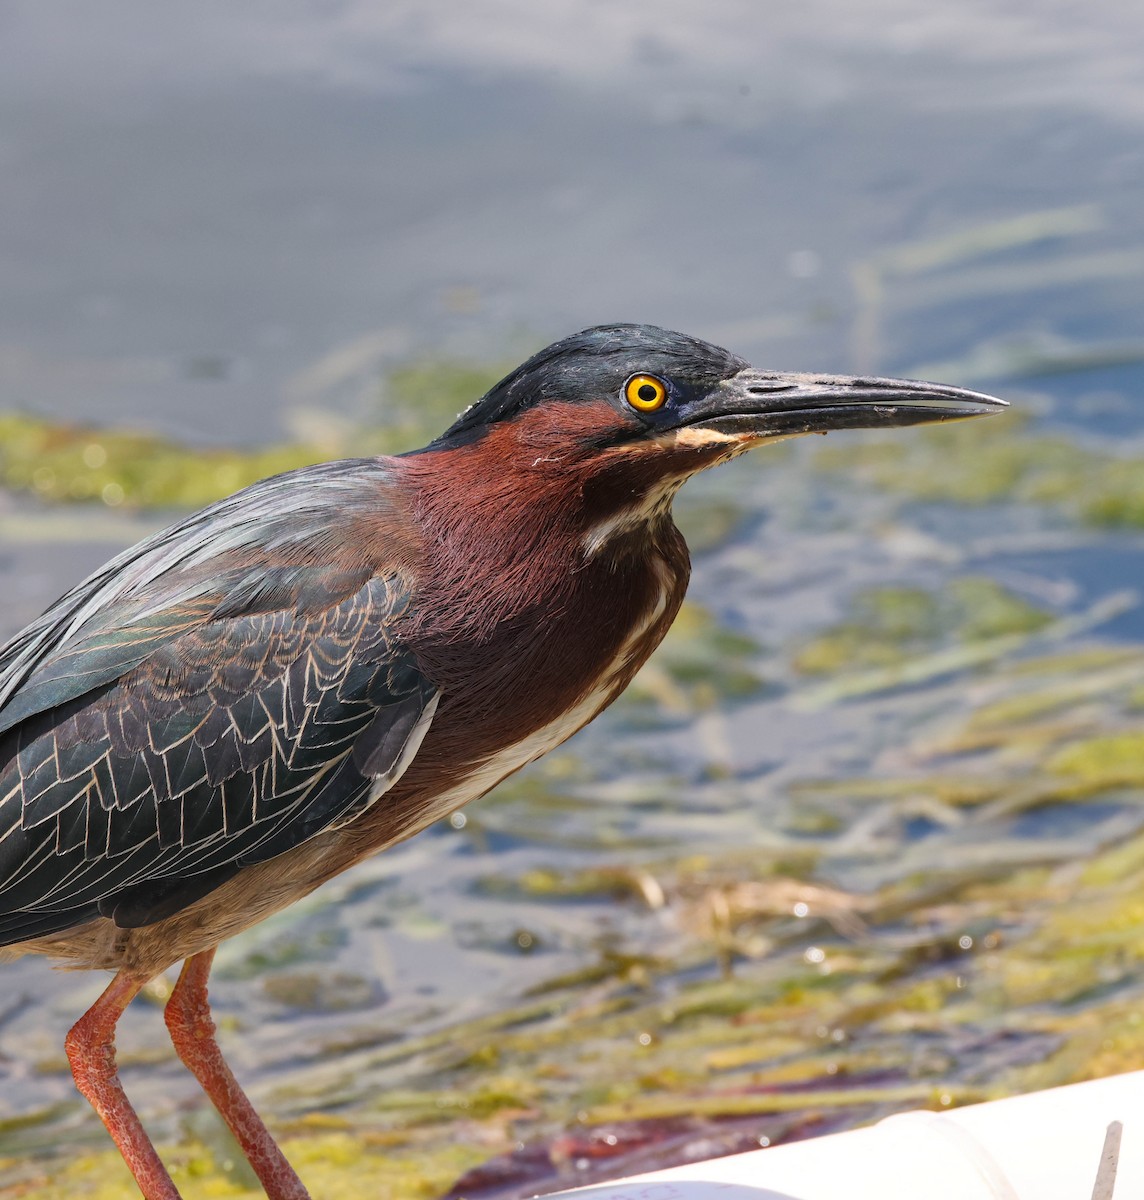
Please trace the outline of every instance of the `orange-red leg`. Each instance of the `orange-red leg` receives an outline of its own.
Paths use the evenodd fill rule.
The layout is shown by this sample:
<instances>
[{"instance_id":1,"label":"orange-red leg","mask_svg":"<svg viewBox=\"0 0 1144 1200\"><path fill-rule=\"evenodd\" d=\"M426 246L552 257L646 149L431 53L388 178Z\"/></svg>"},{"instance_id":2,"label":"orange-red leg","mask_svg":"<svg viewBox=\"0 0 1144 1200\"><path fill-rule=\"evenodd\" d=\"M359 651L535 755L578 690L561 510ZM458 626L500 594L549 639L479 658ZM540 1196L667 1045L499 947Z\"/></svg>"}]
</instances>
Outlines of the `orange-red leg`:
<instances>
[{"instance_id":1,"label":"orange-red leg","mask_svg":"<svg viewBox=\"0 0 1144 1200\"><path fill-rule=\"evenodd\" d=\"M147 980L121 970L96 1002L72 1028L66 1038L65 1047L77 1088L93 1106L119 1148L146 1200L179 1200L179 1194L123 1090L117 1072L114 1041L116 1025L124 1010Z\"/></svg>"},{"instance_id":2,"label":"orange-red leg","mask_svg":"<svg viewBox=\"0 0 1144 1200\"><path fill-rule=\"evenodd\" d=\"M260 1181L270 1200L309 1200L309 1194L258 1115L225 1062L215 1039L216 1029L210 1014L207 990L207 980L215 952L212 948L187 959L165 1009L165 1018L175 1048L180 1058L197 1079L231 1130Z\"/></svg>"}]
</instances>

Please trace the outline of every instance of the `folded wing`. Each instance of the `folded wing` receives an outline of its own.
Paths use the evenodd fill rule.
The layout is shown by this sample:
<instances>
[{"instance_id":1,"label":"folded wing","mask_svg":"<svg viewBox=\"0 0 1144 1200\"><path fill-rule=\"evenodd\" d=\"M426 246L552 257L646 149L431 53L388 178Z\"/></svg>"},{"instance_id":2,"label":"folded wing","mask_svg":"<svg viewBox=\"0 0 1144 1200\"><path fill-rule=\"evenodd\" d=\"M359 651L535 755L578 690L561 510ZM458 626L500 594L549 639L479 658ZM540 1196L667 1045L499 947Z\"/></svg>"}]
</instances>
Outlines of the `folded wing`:
<instances>
[{"instance_id":1,"label":"folded wing","mask_svg":"<svg viewBox=\"0 0 1144 1200\"><path fill-rule=\"evenodd\" d=\"M340 547L329 531L345 524L352 505L385 505L388 479L373 460L325 465L264 482L142 543L72 592L0 652L0 656L0 945L49 935L103 914L125 927L148 924L176 912L235 874L352 819L384 794L411 761L432 719L439 695L393 632L411 603L409 579L386 559L385 547Z\"/></svg>"}]
</instances>

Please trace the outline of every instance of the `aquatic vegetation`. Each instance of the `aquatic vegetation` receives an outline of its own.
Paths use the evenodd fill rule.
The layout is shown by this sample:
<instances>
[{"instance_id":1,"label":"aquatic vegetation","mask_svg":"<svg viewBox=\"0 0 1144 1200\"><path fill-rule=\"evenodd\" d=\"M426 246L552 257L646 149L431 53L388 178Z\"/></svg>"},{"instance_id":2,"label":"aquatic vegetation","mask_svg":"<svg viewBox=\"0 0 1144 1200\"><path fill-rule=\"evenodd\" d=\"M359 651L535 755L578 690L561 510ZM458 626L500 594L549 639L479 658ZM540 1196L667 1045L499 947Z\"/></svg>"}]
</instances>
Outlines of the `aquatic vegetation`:
<instances>
[{"instance_id":1,"label":"aquatic vegetation","mask_svg":"<svg viewBox=\"0 0 1144 1200\"><path fill-rule=\"evenodd\" d=\"M681 1151L673 1134L702 1119L718 1146L743 1149L747 1135L772 1141L842 1127L907 1107L959 1104L1144 1064L1144 735L1132 723L1133 671L1096 652L1023 661L1019 670L996 670L957 724L918 727L907 750L908 772L796 783L797 802L828 804L839 825L817 837L818 852L766 858L743 847L718 853L637 856L623 866L590 865L580 872L538 866L485 880L484 889L543 905L616 900L658 928L658 954L606 945L577 972L554 975L515 1005L425 1034L343 1044L337 1054L277 1072L269 1096L295 1160L320 1195L441 1196L452 1180L490 1177L478 1164L493 1156L512 1187L489 1195L523 1195L538 1178L566 1185L629 1169L650 1146L658 1163ZM38 1197L116 1195L123 1165L108 1151L50 1169L18 1163L21 1193ZM1106 830L1065 845L1024 837L1012 823L1031 807L1064 804L1079 791L1112 806ZM226 1169L225 1141L199 1127L172 1150L187 1197L256 1195ZM879 842L877 828L915 812L918 796L950 818L928 836L944 839L943 870L915 871L899 840ZM1068 737L1032 764L1019 747L1025 731L1077 697L1098 709L1091 733ZM830 882L857 859L879 864L867 885L854 891ZM958 739L985 728L997 735L966 754ZM958 859L957 847L988 847L988 858ZM8 1153L24 1130L0 1134Z\"/></svg>"},{"instance_id":2,"label":"aquatic vegetation","mask_svg":"<svg viewBox=\"0 0 1144 1200\"><path fill-rule=\"evenodd\" d=\"M667 715L687 716L757 694L765 685L751 665L761 649L756 640L748 634L730 630L718 623L710 613L694 602L685 602L668 635L619 702L623 705L658 705L660 712Z\"/></svg>"},{"instance_id":3,"label":"aquatic vegetation","mask_svg":"<svg viewBox=\"0 0 1144 1200\"><path fill-rule=\"evenodd\" d=\"M658 929L656 954L604 943L579 971L553 974L514 1005L420 1035L366 1039L277 1074L269 1094L292 1153L313 1186L337 1195L441 1195L452 1180L494 1155L518 1196L540 1177L567 1184L626 1169L649 1146L660 1163L679 1150L668 1134L703 1119L741 1150L746 1130L772 1141L848 1125L906 1107L958 1104L1144 1064L1144 740L1133 706L1140 655L1112 656L1099 648L996 667L957 722L922 723L904 751L907 770L792 784L798 805L827 804L837 826L816 834L816 851L761 854L745 847L677 855L626 853L623 864L589 863L580 871L540 866L484 878L481 891L542 906L594 901L616 904ZM255 1194L223 1170L226 1150L202 1129L174 1150L187 1196ZM77 1160L24 1193L40 1197L114 1194L122 1166L110 1152ZM1021 833L1022 813L1079 801L1107 808L1082 837L1060 842ZM914 818L921 798L932 817L927 835L945 846L919 871L898 837L884 841L878 830ZM1023 747L1029 731L1079 703L1090 707L1085 724L1031 757ZM911 635L933 630L931 600L909 595L881 610L885 626ZM866 862L858 888L838 886L856 862ZM9 1154L18 1132L0 1133ZM579 778L575 763L554 773Z\"/></svg>"},{"instance_id":4,"label":"aquatic vegetation","mask_svg":"<svg viewBox=\"0 0 1144 1200\"><path fill-rule=\"evenodd\" d=\"M377 428L368 434L375 447L370 453L396 453L422 445L442 432L459 413L481 396L516 364L513 360L495 364L484 364L455 360L432 358L403 363L384 378L377 417Z\"/></svg>"},{"instance_id":5,"label":"aquatic vegetation","mask_svg":"<svg viewBox=\"0 0 1144 1200\"><path fill-rule=\"evenodd\" d=\"M282 1006L295 1009L315 1011L343 1011L371 1007L379 1003L380 997L376 982L359 975L347 972L294 971L270 974L263 979L262 988L265 995Z\"/></svg>"},{"instance_id":6,"label":"aquatic vegetation","mask_svg":"<svg viewBox=\"0 0 1144 1200\"><path fill-rule=\"evenodd\" d=\"M270 1024L268 1068L252 1085L317 1196L515 1196L667 1163L697 1137L713 1152L848 1127L904 1107L953 1105L1144 1065L1144 654L1136 646L1095 642L1088 632L1134 602L1122 595L1051 609L987 577L950 566L939 589L896 580L837 597L846 617L764 647L719 595L699 595L603 729L518 776L415 849L426 878L466 865L453 879L468 914L436 906L384 859L222 948L217 979L261 977L249 1005L224 1015L232 1037ZM379 430L263 451L195 451L155 438L52 426L21 417L0 425L0 484L55 501L94 500L113 507L190 507L277 468L330 455L419 445L490 381L463 365L415 364L388 379ZM1144 522L1140 463L1095 444L1081 447L1011 419L817 451L814 464L847 480L926 501L1039 503L1089 525ZM120 1196L125 1189L122 1164L77 1101L0 1118L0 1197ZM371 929L433 957L467 949L484 968L507 962L520 977L490 1000L386 996L357 954ZM256 1196L217 1121L202 1105L174 1110L151 1098L186 1196ZM757 764L744 773L726 766L730 723L739 739L784 720L804 734L856 729L836 759ZM710 547L748 554L734 539L751 506L714 488L699 495L682 518ZM123 1048L125 1070L170 1062L166 1045ZM67 1077L59 1055L40 1064L48 1080ZM45 1158L65 1140L77 1159ZM775 475L802 467L776 456Z\"/></svg>"},{"instance_id":7,"label":"aquatic vegetation","mask_svg":"<svg viewBox=\"0 0 1144 1200\"><path fill-rule=\"evenodd\" d=\"M674 506L675 520L683 532L692 555L699 555L722 546L736 535L744 525L751 514L741 497L728 490L718 476L699 476L678 497ZM773 462L788 449L785 443L771 448Z\"/></svg>"},{"instance_id":8,"label":"aquatic vegetation","mask_svg":"<svg viewBox=\"0 0 1144 1200\"><path fill-rule=\"evenodd\" d=\"M332 427L321 438L252 449L189 446L158 435L123 429L104 429L58 422L26 414L0 414L0 487L29 492L46 502L97 502L113 508L156 509L189 509L203 506L263 477L341 455L393 453L416 447L442 431L458 412L480 394L503 373L499 368L436 361L406 364L387 379L378 420L370 429L342 431Z\"/></svg>"},{"instance_id":9,"label":"aquatic vegetation","mask_svg":"<svg viewBox=\"0 0 1144 1200\"><path fill-rule=\"evenodd\" d=\"M349 1132L316 1131L306 1136L284 1136L281 1144L305 1176L315 1195L343 1197L347 1200L434 1200L458 1175L479 1163L497 1143L473 1139L472 1144L437 1147L429 1155L424 1147L388 1146ZM81 1155L48 1181L41 1172L31 1173L13 1190L0 1193L13 1196L35 1196L39 1200L122 1200L135 1186L119 1154L111 1151ZM256 1181L248 1178L220 1154L221 1146L189 1140L163 1149L173 1180L186 1200L255 1200L266 1195Z\"/></svg>"},{"instance_id":10,"label":"aquatic vegetation","mask_svg":"<svg viewBox=\"0 0 1144 1200\"><path fill-rule=\"evenodd\" d=\"M327 456L319 447L285 445L246 452L229 449L192 449L155 435L60 424L29 416L12 414L0 416L0 484L10 490L29 491L42 500L56 502L100 502L110 507L159 508L191 508L201 506L269 474L312 463Z\"/></svg>"},{"instance_id":11,"label":"aquatic vegetation","mask_svg":"<svg viewBox=\"0 0 1144 1200\"><path fill-rule=\"evenodd\" d=\"M794 656L794 666L800 673L814 675L895 666L941 645L979 641L1037 632L1052 621L1051 615L988 578L968 577L954 580L939 593L913 587L887 586L865 590L852 597L847 606L852 615L844 622L822 631L800 648Z\"/></svg>"},{"instance_id":12,"label":"aquatic vegetation","mask_svg":"<svg viewBox=\"0 0 1144 1200\"><path fill-rule=\"evenodd\" d=\"M0 486L30 493L47 502L82 502L143 510L198 507L265 476L343 454L396 453L422 444L440 432L462 409L502 375L503 366L426 359L405 364L386 376L376 419L364 428L340 429L332 424L302 441L248 449L193 446L139 431L71 425L20 413L0 414ZM817 467L920 500L978 504L1013 501L1052 505L1088 524L1107 527L1144 526L1144 462L1136 456L1035 430L1027 416L1012 412L994 420L917 431L908 439L870 438L822 448L812 458ZM683 497L680 519L696 552L723 544L745 517L740 503L715 489L709 494ZM771 451L772 462L784 456L781 446Z\"/></svg>"},{"instance_id":13,"label":"aquatic vegetation","mask_svg":"<svg viewBox=\"0 0 1144 1200\"><path fill-rule=\"evenodd\" d=\"M1062 435L1035 431L1028 417L1010 412L990 423L972 422L938 431L923 430L908 441L870 438L842 449L826 446L813 456L813 462L822 471L845 472L849 477L913 499L976 505L1001 502L1017 502L1049 505L1070 516L1092 526L1137 528L1144 525L1144 458L1094 444L1083 444Z\"/></svg>"}]
</instances>

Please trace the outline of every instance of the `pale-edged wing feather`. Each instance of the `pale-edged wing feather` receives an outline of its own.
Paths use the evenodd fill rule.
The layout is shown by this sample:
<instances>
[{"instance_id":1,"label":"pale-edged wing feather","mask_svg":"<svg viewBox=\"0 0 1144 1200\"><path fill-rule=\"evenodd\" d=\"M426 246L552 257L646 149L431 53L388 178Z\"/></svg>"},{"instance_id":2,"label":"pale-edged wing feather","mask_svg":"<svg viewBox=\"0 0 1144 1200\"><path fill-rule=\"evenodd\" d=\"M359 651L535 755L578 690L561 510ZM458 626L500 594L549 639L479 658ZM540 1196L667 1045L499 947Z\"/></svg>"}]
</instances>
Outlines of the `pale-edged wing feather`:
<instances>
[{"instance_id":1,"label":"pale-edged wing feather","mask_svg":"<svg viewBox=\"0 0 1144 1200\"><path fill-rule=\"evenodd\" d=\"M379 798L407 766L432 717L438 694L392 631L410 604L410 581L386 564L385 551L348 555L330 535L357 505L384 505L389 481L384 467L372 459L317 466L264 481L167 529L121 555L66 595L0 653L0 945L49 935L104 914L127 926L152 923L198 898L247 865L266 860L348 820Z\"/></svg>"}]
</instances>

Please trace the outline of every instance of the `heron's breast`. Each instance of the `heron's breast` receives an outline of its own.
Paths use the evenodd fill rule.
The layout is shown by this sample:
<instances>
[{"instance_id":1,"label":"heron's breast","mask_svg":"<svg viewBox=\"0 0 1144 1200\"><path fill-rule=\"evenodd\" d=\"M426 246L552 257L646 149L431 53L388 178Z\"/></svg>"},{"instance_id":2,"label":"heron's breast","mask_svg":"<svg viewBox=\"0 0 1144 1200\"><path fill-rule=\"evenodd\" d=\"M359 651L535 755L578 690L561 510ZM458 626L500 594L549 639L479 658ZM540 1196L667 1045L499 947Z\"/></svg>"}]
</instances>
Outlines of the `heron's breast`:
<instances>
[{"instance_id":1,"label":"heron's breast","mask_svg":"<svg viewBox=\"0 0 1144 1200\"><path fill-rule=\"evenodd\" d=\"M443 700L421 751L397 786L360 822L362 834L376 843L388 843L417 831L488 792L506 777L560 745L587 724L620 695L668 631L681 602L687 579L666 556L656 553L643 560L639 581L619 577L570 614L563 626L557 614L537 633L515 641L508 639L495 651L495 661L471 662L457 675L476 682L452 697L443 684ZM585 614L611 600L620 611L622 622L589 622Z\"/></svg>"}]
</instances>

